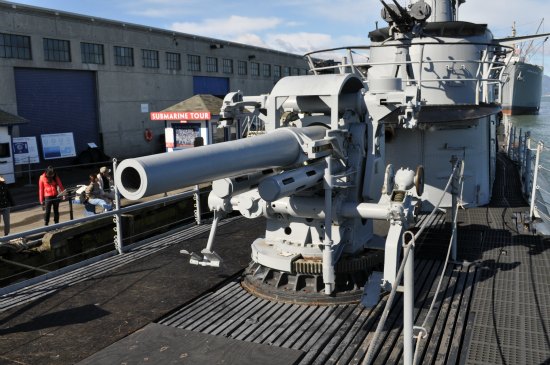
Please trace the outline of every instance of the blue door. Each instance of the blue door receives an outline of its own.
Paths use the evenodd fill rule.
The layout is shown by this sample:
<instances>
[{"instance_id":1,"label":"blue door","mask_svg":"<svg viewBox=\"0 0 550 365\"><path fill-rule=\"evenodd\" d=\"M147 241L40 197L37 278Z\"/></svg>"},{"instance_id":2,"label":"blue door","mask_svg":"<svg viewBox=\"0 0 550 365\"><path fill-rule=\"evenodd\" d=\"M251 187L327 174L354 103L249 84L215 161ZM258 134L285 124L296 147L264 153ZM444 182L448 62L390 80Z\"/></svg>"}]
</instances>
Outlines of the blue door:
<instances>
[{"instance_id":1,"label":"blue door","mask_svg":"<svg viewBox=\"0 0 550 365\"><path fill-rule=\"evenodd\" d=\"M99 136L96 85L95 73L91 71L81 71L23 68L15 68L15 80L18 114L30 121L20 126L20 136L35 136L40 145L40 134L66 133L73 132L76 153L77 155L88 148L88 143L93 142L101 146Z\"/></svg>"},{"instance_id":2,"label":"blue door","mask_svg":"<svg viewBox=\"0 0 550 365\"><path fill-rule=\"evenodd\" d=\"M223 99L229 91L229 78L219 77L195 76L193 78L193 91L195 95L200 94L209 94Z\"/></svg>"}]
</instances>

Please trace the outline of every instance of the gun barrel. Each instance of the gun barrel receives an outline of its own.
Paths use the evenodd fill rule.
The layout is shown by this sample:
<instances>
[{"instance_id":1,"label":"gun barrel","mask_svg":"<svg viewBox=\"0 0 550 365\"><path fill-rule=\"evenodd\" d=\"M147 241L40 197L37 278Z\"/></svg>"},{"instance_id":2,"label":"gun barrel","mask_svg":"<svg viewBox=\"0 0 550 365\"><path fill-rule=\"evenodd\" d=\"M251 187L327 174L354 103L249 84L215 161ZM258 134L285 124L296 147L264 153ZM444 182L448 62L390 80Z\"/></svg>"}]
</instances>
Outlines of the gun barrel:
<instances>
[{"instance_id":1,"label":"gun barrel","mask_svg":"<svg viewBox=\"0 0 550 365\"><path fill-rule=\"evenodd\" d=\"M222 178L244 174L264 169L291 166L299 162L304 156L299 140L293 131L300 135L304 135L313 140L323 139L327 129L321 126L313 126L302 128L281 128L267 134L260 136L182 150L169 153L165 153L124 160L119 165L115 174L115 182L121 194L126 198L132 200Z\"/></svg>"}]
</instances>

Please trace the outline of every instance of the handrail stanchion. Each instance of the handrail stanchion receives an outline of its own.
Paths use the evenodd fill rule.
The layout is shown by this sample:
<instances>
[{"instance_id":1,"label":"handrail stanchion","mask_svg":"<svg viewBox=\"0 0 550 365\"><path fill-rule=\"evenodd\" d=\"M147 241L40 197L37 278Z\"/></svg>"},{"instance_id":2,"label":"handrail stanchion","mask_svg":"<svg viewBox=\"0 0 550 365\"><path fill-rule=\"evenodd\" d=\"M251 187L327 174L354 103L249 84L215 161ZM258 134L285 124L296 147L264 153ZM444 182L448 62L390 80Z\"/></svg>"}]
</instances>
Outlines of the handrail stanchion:
<instances>
[{"instance_id":1,"label":"handrail stanchion","mask_svg":"<svg viewBox=\"0 0 550 365\"><path fill-rule=\"evenodd\" d=\"M395 297L398 288L398 284L403 278L405 270L405 265L408 259L412 246L408 245L404 246L403 258L397 273L388 298L380 319L378 322L375 332L368 346L367 351L361 365L371 365L372 359L378 345L378 338L380 334L390 312L391 306Z\"/></svg>"},{"instance_id":2,"label":"handrail stanchion","mask_svg":"<svg viewBox=\"0 0 550 365\"><path fill-rule=\"evenodd\" d=\"M517 129L514 125L512 128L512 137L511 154L511 158L514 162L515 160L515 155L516 137Z\"/></svg>"},{"instance_id":3,"label":"handrail stanchion","mask_svg":"<svg viewBox=\"0 0 550 365\"><path fill-rule=\"evenodd\" d=\"M326 167L324 175L324 191L325 207L326 211L325 216L325 230L323 242L323 253L322 260L323 280L325 283L325 294L330 295L335 288L335 276L333 256L334 248L333 249L332 230L332 193L333 189L332 164L332 157L330 155L326 157Z\"/></svg>"},{"instance_id":4,"label":"handrail stanchion","mask_svg":"<svg viewBox=\"0 0 550 365\"><path fill-rule=\"evenodd\" d=\"M523 172L525 171L525 167L527 163L527 156L528 142L530 134L529 130L528 132L527 130L524 135L523 152L522 166Z\"/></svg>"},{"instance_id":5,"label":"handrail stanchion","mask_svg":"<svg viewBox=\"0 0 550 365\"><path fill-rule=\"evenodd\" d=\"M542 151L544 146L542 142L539 142L537 146L536 156L535 160L534 175L533 179L531 195L530 200L530 209L529 216L531 220L534 218L535 200L537 187L538 173L538 172L540 168L539 164L540 162L540 155Z\"/></svg>"},{"instance_id":6,"label":"handrail stanchion","mask_svg":"<svg viewBox=\"0 0 550 365\"><path fill-rule=\"evenodd\" d=\"M121 206L120 203L120 195L116 184L113 184L114 188L115 201L115 215L114 213L115 232L114 241L116 250L120 254L124 253L122 240L123 242L122 233L123 235L121 220L122 222L122 217L119 210ZM115 157L113 160L113 176L116 176L117 161Z\"/></svg>"},{"instance_id":7,"label":"handrail stanchion","mask_svg":"<svg viewBox=\"0 0 550 365\"><path fill-rule=\"evenodd\" d=\"M530 132L528 131L525 135L525 151L523 168L522 172L523 188L523 196L527 196L530 190L531 186L531 178L530 180L531 170L532 155L531 146L531 141Z\"/></svg>"},{"instance_id":8,"label":"handrail stanchion","mask_svg":"<svg viewBox=\"0 0 550 365\"><path fill-rule=\"evenodd\" d=\"M195 191L196 191L193 197L195 201L194 211L196 222L197 225L201 225L201 217L200 198L200 190L199 185L195 185Z\"/></svg>"},{"instance_id":9,"label":"handrail stanchion","mask_svg":"<svg viewBox=\"0 0 550 365\"><path fill-rule=\"evenodd\" d=\"M524 179L523 195L527 197L532 187L532 169L533 157L532 152L533 152L530 148L526 148L526 157L525 166Z\"/></svg>"},{"instance_id":10,"label":"handrail stanchion","mask_svg":"<svg viewBox=\"0 0 550 365\"><path fill-rule=\"evenodd\" d=\"M514 145L514 127L510 125L508 129L508 148L506 152L506 153L511 160L512 158L512 149Z\"/></svg>"},{"instance_id":11,"label":"handrail stanchion","mask_svg":"<svg viewBox=\"0 0 550 365\"><path fill-rule=\"evenodd\" d=\"M409 232L407 233L412 237L408 243L404 243L404 248L409 247L409 254L406 260L404 271L404 309L403 307L404 315L403 319L404 323L403 335L404 341L404 365L412 365L414 356L414 339L413 335L414 319L414 235ZM405 242L405 236L407 232L403 236L403 242Z\"/></svg>"},{"instance_id":12,"label":"handrail stanchion","mask_svg":"<svg viewBox=\"0 0 550 365\"><path fill-rule=\"evenodd\" d=\"M518 128L516 127L514 127L514 137L512 147L512 159L513 161L517 161L518 159Z\"/></svg>"},{"instance_id":13,"label":"handrail stanchion","mask_svg":"<svg viewBox=\"0 0 550 365\"><path fill-rule=\"evenodd\" d=\"M520 127L519 131L518 144L518 155L517 159L519 166L520 172L522 168L521 165L523 161L523 139L521 133L522 133L522 129Z\"/></svg>"}]
</instances>

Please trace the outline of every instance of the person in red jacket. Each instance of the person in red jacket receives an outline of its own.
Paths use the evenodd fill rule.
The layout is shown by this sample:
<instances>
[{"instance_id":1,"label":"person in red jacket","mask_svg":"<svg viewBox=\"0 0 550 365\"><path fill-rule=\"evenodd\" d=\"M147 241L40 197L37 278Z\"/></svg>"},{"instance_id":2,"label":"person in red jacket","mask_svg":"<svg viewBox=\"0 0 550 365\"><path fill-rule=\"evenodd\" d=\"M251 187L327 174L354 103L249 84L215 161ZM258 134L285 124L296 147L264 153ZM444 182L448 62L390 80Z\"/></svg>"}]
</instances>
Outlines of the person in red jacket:
<instances>
[{"instance_id":1,"label":"person in red jacket","mask_svg":"<svg viewBox=\"0 0 550 365\"><path fill-rule=\"evenodd\" d=\"M54 219L54 223L59 223L59 201L58 194L65 190L60 179L55 172L53 166L48 166L45 172L39 177L39 200L45 212L44 215L45 226L49 224L51 209L53 206Z\"/></svg>"}]
</instances>

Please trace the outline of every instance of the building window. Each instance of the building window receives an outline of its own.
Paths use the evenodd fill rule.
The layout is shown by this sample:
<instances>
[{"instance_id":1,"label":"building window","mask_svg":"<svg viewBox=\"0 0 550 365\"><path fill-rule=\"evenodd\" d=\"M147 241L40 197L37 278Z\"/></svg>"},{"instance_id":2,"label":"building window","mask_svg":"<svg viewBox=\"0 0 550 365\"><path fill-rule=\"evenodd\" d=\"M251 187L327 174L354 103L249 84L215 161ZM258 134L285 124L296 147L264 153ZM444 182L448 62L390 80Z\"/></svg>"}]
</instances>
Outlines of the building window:
<instances>
[{"instance_id":1,"label":"building window","mask_svg":"<svg viewBox=\"0 0 550 365\"><path fill-rule=\"evenodd\" d=\"M83 63L96 64L104 64L104 46L100 44L87 43L81 42L81 55Z\"/></svg>"},{"instance_id":2,"label":"building window","mask_svg":"<svg viewBox=\"0 0 550 365\"><path fill-rule=\"evenodd\" d=\"M255 62L251 62L251 75L254 76L260 76L260 64Z\"/></svg>"},{"instance_id":3,"label":"building window","mask_svg":"<svg viewBox=\"0 0 550 365\"><path fill-rule=\"evenodd\" d=\"M200 71L201 69L200 56L194 55L188 55L188 70L191 71Z\"/></svg>"},{"instance_id":4,"label":"building window","mask_svg":"<svg viewBox=\"0 0 550 365\"><path fill-rule=\"evenodd\" d=\"M230 74L234 73L233 72L233 60L231 59L223 59L223 73Z\"/></svg>"},{"instance_id":5,"label":"building window","mask_svg":"<svg viewBox=\"0 0 550 365\"><path fill-rule=\"evenodd\" d=\"M11 34L6 34L0 33L0 58L8 58L27 59L31 59L31 54L30 37L26 36L17 35Z\"/></svg>"},{"instance_id":6,"label":"building window","mask_svg":"<svg viewBox=\"0 0 550 365\"><path fill-rule=\"evenodd\" d=\"M142 49L142 53L143 67L146 68L159 68L159 55L158 51L154 50L150 50Z\"/></svg>"},{"instance_id":7,"label":"building window","mask_svg":"<svg viewBox=\"0 0 550 365\"><path fill-rule=\"evenodd\" d=\"M238 61L238 74L241 75L247 75L247 62L245 61Z\"/></svg>"},{"instance_id":8,"label":"building window","mask_svg":"<svg viewBox=\"0 0 550 365\"><path fill-rule=\"evenodd\" d=\"M271 75L271 65L267 64L263 64L263 76L266 77L270 77Z\"/></svg>"},{"instance_id":9,"label":"building window","mask_svg":"<svg viewBox=\"0 0 550 365\"><path fill-rule=\"evenodd\" d=\"M300 69L298 68L293 68L293 75L300 75Z\"/></svg>"},{"instance_id":10,"label":"building window","mask_svg":"<svg viewBox=\"0 0 550 365\"><path fill-rule=\"evenodd\" d=\"M181 58L179 53L176 53L166 52L166 55L167 69L174 70L181 70Z\"/></svg>"},{"instance_id":11,"label":"building window","mask_svg":"<svg viewBox=\"0 0 550 365\"><path fill-rule=\"evenodd\" d=\"M122 66L134 66L133 48L126 47L114 46L115 58L115 65Z\"/></svg>"},{"instance_id":12,"label":"building window","mask_svg":"<svg viewBox=\"0 0 550 365\"><path fill-rule=\"evenodd\" d=\"M44 53L44 57L46 61L71 62L70 47L70 41L62 40L45 38L43 39Z\"/></svg>"},{"instance_id":13,"label":"building window","mask_svg":"<svg viewBox=\"0 0 550 365\"><path fill-rule=\"evenodd\" d=\"M281 66L279 65L274 65L273 68L273 75L275 80L277 80L281 78Z\"/></svg>"},{"instance_id":14,"label":"building window","mask_svg":"<svg viewBox=\"0 0 550 365\"><path fill-rule=\"evenodd\" d=\"M206 57L206 71L209 72L218 72L218 62L217 58L213 57Z\"/></svg>"},{"instance_id":15,"label":"building window","mask_svg":"<svg viewBox=\"0 0 550 365\"><path fill-rule=\"evenodd\" d=\"M285 66L283 70L283 75L284 77L289 76L290 76L291 68L286 66Z\"/></svg>"}]
</instances>

